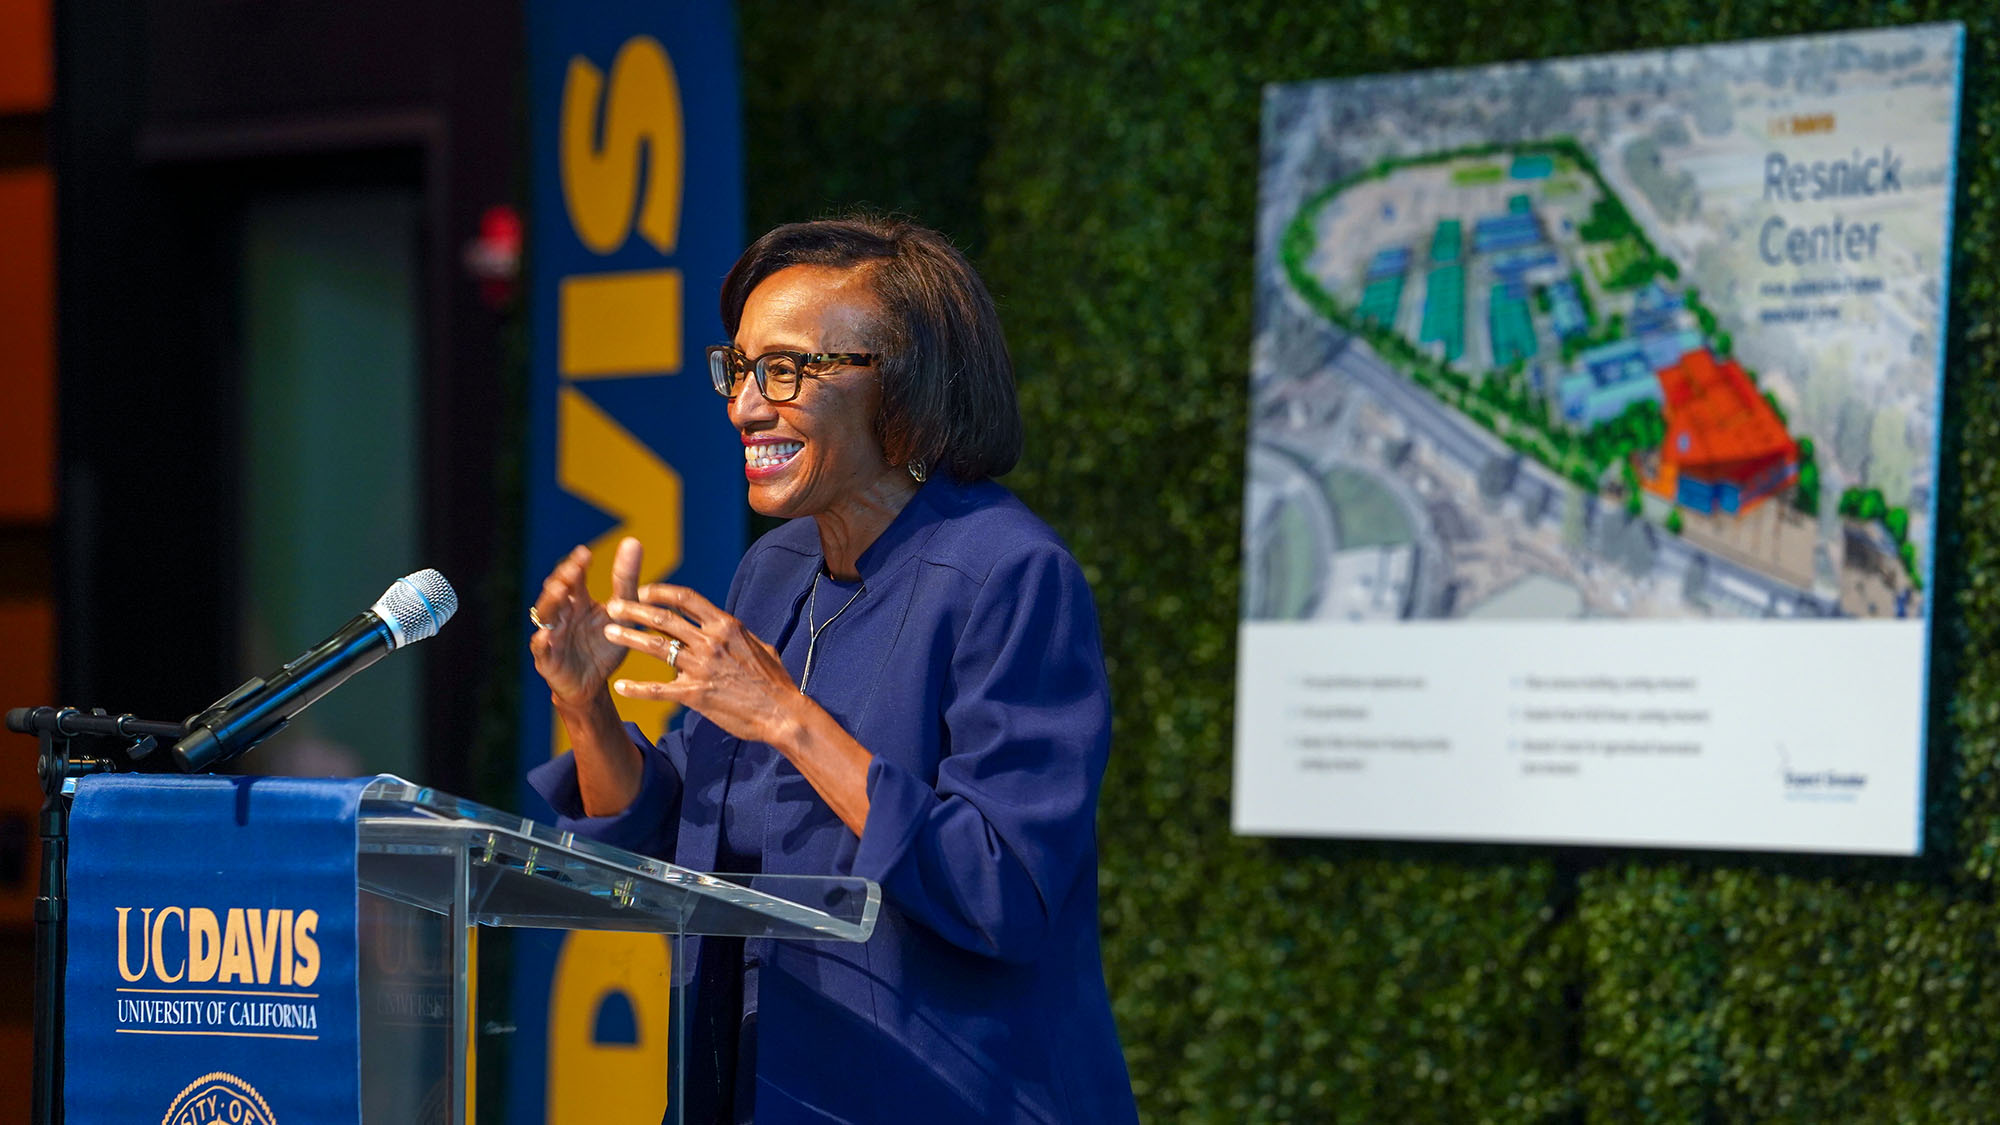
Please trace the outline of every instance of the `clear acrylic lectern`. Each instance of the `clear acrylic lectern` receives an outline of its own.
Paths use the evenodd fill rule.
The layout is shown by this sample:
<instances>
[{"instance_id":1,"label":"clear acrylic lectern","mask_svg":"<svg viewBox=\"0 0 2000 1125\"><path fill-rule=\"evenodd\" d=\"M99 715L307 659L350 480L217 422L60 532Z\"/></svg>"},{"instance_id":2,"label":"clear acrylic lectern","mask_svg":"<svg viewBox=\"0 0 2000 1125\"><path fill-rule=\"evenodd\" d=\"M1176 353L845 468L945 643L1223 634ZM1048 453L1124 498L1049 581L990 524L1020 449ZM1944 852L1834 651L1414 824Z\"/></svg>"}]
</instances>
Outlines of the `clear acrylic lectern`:
<instances>
[{"instance_id":1,"label":"clear acrylic lectern","mask_svg":"<svg viewBox=\"0 0 2000 1125\"><path fill-rule=\"evenodd\" d=\"M558 831L550 826L386 776L364 790L358 821L364 1120L387 1122L475 1120L475 1072L482 1039L476 1008L480 928L639 931L666 937L672 966L681 967L681 938L698 934L814 941L864 941L875 926L880 889L867 879L838 877L706 875ZM682 1035L686 973L674 972L668 998L667 1121L680 1121Z\"/></svg>"}]
</instances>

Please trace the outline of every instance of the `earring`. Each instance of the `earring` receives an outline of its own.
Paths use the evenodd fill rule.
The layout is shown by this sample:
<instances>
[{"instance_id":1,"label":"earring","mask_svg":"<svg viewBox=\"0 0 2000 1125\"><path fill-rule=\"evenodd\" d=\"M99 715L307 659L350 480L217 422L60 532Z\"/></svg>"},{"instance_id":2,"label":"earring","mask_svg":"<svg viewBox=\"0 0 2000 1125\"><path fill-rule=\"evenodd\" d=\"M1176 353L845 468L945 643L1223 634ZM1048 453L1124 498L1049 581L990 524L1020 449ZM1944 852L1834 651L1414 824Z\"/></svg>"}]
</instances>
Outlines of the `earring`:
<instances>
[{"instance_id":1,"label":"earring","mask_svg":"<svg viewBox=\"0 0 2000 1125\"><path fill-rule=\"evenodd\" d=\"M921 459L910 461L905 467L908 473L919 484L926 482L928 478L928 472L927 467Z\"/></svg>"}]
</instances>

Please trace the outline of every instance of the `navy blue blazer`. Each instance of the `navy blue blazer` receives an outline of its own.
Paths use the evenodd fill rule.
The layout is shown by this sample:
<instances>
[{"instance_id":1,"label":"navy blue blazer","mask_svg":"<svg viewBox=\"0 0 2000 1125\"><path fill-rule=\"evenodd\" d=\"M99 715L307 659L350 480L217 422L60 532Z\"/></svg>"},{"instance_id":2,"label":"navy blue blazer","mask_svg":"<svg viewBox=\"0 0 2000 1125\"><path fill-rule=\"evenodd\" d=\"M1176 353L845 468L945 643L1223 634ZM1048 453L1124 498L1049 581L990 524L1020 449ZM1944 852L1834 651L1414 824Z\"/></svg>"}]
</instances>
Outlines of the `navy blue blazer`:
<instances>
[{"instance_id":1,"label":"navy blue blazer","mask_svg":"<svg viewBox=\"0 0 2000 1125\"><path fill-rule=\"evenodd\" d=\"M809 691L875 757L866 778L871 811L857 838L790 763L778 758L774 796L764 814L762 869L769 874L861 875L882 885L883 904L872 939L864 943L764 943L759 974L755 1068L757 1121L957 1121L1132 1122L1138 1119L1103 976L1098 931L1095 806L1110 744L1109 698L1094 604L1078 566L1053 531L999 484L957 485L938 477L926 484L857 563L865 591L819 639ZM562 828L701 871L715 868L722 802L739 740L691 712L680 729L646 746L640 796L621 815L584 818L569 755L532 770L529 780L558 812ZM800 518L762 537L740 564L725 607L759 637L781 648L800 628L808 591L823 562L814 521Z\"/></svg>"}]
</instances>

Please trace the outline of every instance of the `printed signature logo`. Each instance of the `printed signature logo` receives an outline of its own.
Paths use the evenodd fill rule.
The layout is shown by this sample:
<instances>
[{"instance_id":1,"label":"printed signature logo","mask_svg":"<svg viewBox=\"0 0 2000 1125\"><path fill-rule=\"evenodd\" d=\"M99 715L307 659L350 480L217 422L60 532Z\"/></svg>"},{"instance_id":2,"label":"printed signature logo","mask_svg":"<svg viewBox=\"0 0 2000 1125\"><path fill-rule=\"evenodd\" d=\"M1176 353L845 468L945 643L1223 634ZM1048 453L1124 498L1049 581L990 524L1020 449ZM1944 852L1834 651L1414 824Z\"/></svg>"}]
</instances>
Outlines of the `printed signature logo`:
<instances>
[{"instance_id":1,"label":"printed signature logo","mask_svg":"<svg viewBox=\"0 0 2000 1125\"><path fill-rule=\"evenodd\" d=\"M276 1125L276 1119L266 1102L252 1086L240 1078L224 1072L212 1072L194 1080L175 1097L162 1121L162 1125L209 1125L214 1122L232 1125Z\"/></svg>"},{"instance_id":2,"label":"printed signature logo","mask_svg":"<svg viewBox=\"0 0 2000 1125\"><path fill-rule=\"evenodd\" d=\"M1868 784L1868 775L1864 772L1828 768L1800 769L1794 767L1784 744L1779 744L1777 748L1780 761L1779 776L1787 799L1796 800L1846 802L1854 802Z\"/></svg>"}]
</instances>

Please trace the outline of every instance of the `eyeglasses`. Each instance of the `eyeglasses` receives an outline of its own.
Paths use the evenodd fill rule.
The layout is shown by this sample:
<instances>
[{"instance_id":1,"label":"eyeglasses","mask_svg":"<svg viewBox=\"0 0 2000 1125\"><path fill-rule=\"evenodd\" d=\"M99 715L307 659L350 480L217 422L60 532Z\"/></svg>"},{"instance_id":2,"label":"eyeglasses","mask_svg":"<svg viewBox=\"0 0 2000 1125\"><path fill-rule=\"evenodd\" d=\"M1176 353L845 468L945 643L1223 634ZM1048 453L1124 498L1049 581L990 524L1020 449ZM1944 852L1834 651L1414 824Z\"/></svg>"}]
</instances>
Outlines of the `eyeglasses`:
<instances>
[{"instance_id":1,"label":"eyeglasses","mask_svg":"<svg viewBox=\"0 0 2000 1125\"><path fill-rule=\"evenodd\" d=\"M814 374L809 368L827 365L866 367L872 365L878 356L873 353L810 353L794 351L772 351L751 359L731 345L717 345L706 348L712 383L717 393L732 399L740 393L746 376L753 373L761 396L772 402L787 402L796 398L802 378Z\"/></svg>"}]
</instances>

